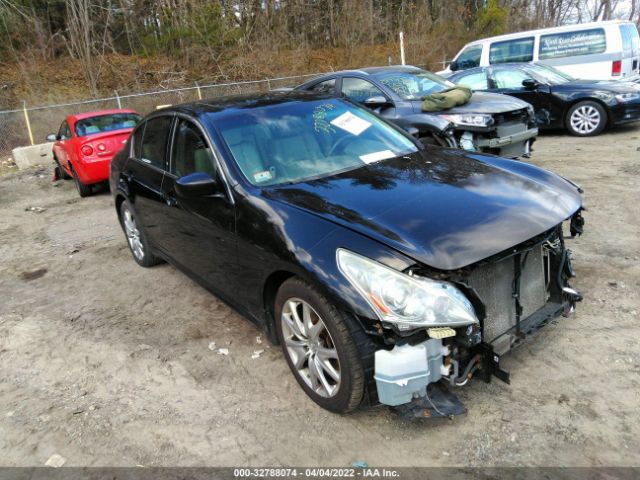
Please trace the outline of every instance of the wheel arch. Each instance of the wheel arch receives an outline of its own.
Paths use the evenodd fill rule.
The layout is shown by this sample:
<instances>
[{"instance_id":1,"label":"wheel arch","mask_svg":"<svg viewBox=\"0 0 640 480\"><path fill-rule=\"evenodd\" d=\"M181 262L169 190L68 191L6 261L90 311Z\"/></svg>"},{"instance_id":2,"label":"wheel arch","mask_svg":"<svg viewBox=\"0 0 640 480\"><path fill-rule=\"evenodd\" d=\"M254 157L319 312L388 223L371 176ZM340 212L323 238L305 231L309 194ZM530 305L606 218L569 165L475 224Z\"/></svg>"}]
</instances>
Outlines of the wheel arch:
<instances>
[{"instance_id":1,"label":"wheel arch","mask_svg":"<svg viewBox=\"0 0 640 480\"><path fill-rule=\"evenodd\" d=\"M278 344L278 342L275 327L275 300L278 291L284 282L293 277L301 277L292 271L288 270L278 270L271 273L264 282L262 299L263 301L263 309L265 313L266 330L269 340L274 344Z\"/></svg>"},{"instance_id":2,"label":"wheel arch","mask_svg":"<svg viewBox=\"0 0 640 480\"><path fill-rule=\"evenodd\" d=\"M612 117L609 106L605 102L600 99L589 96L574 98L566 107L563 112L563 116L562 116L564 128L567 128L568 122L568 115L570 110L577 104L582 102L591 101L600 105L604 110L607 116L607 120L606 125L607 127L611 126L611 121Z\"/></svg>"}]
</instances>

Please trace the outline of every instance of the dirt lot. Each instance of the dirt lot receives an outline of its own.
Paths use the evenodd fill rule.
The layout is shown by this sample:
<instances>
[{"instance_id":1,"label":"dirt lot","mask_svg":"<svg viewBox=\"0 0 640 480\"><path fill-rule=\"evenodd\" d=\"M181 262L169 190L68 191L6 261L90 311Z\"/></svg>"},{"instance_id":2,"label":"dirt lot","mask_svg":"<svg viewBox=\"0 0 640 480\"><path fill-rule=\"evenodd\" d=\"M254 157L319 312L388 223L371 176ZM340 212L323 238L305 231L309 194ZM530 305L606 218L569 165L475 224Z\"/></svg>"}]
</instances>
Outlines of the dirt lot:
<instances>
[{"instance_id":1,"label":"dirt lot","mask_svg":"<svg viewBox=\"0 0 640 480\"><path fill-rule=\"evenodd\" d=\"M116 219L111 197L105 192L80 201L71 182L50 182L50 169L7 174L0 179L0 464L22 466L43 465L54 452L64 457L69 465L109 466L114 465L325 465L346 466L359 459L373 466L448 465L580 465L638 465L640 457L640 380L640 298L640 127L629 127L594 138L580 140L564 135L543 135L537 142L533 162L573 179L586 189L587 234L571 243L578 278L572 283L586 295L575 316L544 329L537 338L503 360L512 375L512 384L475 382L458 392L469 413L452 421L406 423L382 407L342 417L327 413L307 399L290 374L278 348L269 347L258 329L169 265L143 270L133 262ZM218 347L228 348L228 356L217 354ZM266 350L259 358L251 358L255 350Z\"/></svg>"}]
</instances>

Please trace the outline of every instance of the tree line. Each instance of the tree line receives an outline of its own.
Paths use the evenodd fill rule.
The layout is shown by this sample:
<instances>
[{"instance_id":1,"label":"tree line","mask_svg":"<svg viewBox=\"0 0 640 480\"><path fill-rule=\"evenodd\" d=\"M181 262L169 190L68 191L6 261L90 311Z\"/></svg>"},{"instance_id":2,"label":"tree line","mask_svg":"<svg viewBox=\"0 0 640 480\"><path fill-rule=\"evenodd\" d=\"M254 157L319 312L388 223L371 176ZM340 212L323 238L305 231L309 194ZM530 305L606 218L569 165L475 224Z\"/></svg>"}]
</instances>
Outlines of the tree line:
<instances>
[{"instance_id":1,"label":"tree line","mask_svg":"<svg viewBox=\"0 0 640 480\"><path fill-rule=\"evenodd\" d=\"M317 50L335 49L344 52L342 63L353 63L356 67L368 62L367 47L396 45L398 32L405 31L408 57L414 63L427 63L433 68L440 68L435 63L450 57L467 41L476 38L525 29L559 25L568 22L581 22L624 17L637 21L640 16L640 0L281 0L0 0L0 63L18 65L22 62L49 62L64 57L75 59L82 65L81 71L89 90L97 95L108 55L125 55L132 58L163 56L170 58L186 69L207 65L209 70L224 78L240 79L251 74L250 58L268 58L298 52L304 57L312 57Z\"/></svg>"}]
</instances>

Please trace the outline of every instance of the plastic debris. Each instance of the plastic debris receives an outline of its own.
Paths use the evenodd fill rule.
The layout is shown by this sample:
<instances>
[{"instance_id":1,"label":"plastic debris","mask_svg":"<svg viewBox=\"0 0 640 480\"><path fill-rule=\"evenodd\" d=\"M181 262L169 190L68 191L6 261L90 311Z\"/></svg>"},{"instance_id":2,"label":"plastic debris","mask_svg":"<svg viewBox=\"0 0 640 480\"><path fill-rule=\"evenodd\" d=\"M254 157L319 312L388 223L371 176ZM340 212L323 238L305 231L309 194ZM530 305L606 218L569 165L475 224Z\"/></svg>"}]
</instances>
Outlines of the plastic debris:
<instances>
[{"instance_id":1,"label":"plastic debris","mask_svg":"<svg viewBox=\"0 0 640 480\"><path fill-rule=\"evenodd\" d=\"M351 465L353 468L357 468L362 469L368 468L368 466L367 462L360 460L355 460L357 461L353 461Z\"/></svg>"},{"instance_id":2,"label":"plastic debris","mask_svg":"<svg viewBox=\"0 0 640 480\"><path fill-rule=\"evenodd\" d=\"M45 462L45 466L56 468L62 467L66 462L66 459L62 456L58 454L54 454L49 457L49 459Z\"/></svg>"},{"instance_id":3,"label":"plastic debris","mask_svg":"<svg viewBox=\"0 0 640 480\"><path fill-rule=\"evenodd\" d=\"M208 345L209 350L214 351L216 348L216 343L214 342L210 342Z\"/></svg>"},{"instance_id":4,"label":"plastic debris","mask_svg":"<svg viewBox=\"0 0 640 480\"><path fill-rule=\"evenodd\" d=\"M262 344L262 340L260 335L256 337L256 343L261 344Z\"/></svg>"},{"instance_id":5,"label":"plastic debris","mask_svg":"<svg viewBox=\"0 0 640 480\"><path fill-rule=\"evenodd\" d=\"M263 352L264 354L264 349L262 349L254 351L251 357L252 359L256 359L260 357Z\"/></svg>"},{"instance_id":6,"label":"plastic debris","mask_svg":"<svg viewBox=\"0 0 640 480\"><path fill-rule=\"evenodd\" d=\"M217 352L219 355L223 355L227 356L229 354L229 350L226 348L219 348Z\"/></svg>"},{"instance_id":7,"label":"plastic debris","mask_svg":"<svg viewBox=\"0 0 640 480\"><path fill-rule=\"evenodd\" d=\"M25 211L29 211L37 213L41 213L45 211L46 209L46 208L34 206L33 206L25 208Z\"/></svg>"}]
</instances>

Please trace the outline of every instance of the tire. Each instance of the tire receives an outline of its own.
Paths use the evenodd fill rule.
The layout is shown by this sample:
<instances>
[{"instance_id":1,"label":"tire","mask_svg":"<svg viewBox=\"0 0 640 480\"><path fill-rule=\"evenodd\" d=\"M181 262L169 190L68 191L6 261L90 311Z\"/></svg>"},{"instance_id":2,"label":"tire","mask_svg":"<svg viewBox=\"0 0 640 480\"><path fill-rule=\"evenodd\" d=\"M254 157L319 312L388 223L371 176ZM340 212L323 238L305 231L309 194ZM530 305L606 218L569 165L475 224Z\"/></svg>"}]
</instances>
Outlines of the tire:
<instances>
[{"instance_id":1,"label":"tire","mask_svg":"<svg viewBox=\"0 0 640 480\"><path fill-rule=\"evenodd\" d=\"M362 345L367 344L368 338L352 319L339 310L315 288L295 276L282 284L275 298L275 316L276 332L286 360L297 381L308 396L322 408L337 413L347 413L361 405L365 393L366 379L362 356ZM301 322L296 322L293 311L296 311ZM305 317L311 322L304 322Z\"/></svg>"},{"instance_id":2,"label":"tire","mask_svg":"<svg viewBox=\"0 0 640 480\"><path fill-rule=\"evenodd\" d=\"M54 159L56 166L57 175L59 179L64 180L68 180L70 177L66 172L61 166L58 160L54 156Z\"/></svg>"},{"instance_id":3,"label":"tire","mask_svg":"<svg viewBox=\"0 0 640 480\"><path fill-rule=\"evenodd\" d=\"M135 214L129 201L125 199L120 206L119 216L120 222L122 228L130 250L135 261L141 266L147 268L154 266L162 262L152 252L148 241L144 233L137 223Z\"/></svg>"},{"instance_id":4,"label":"tire","mask_svg":"<svg viewBox=\"0 0 640 480\"><path fill-rule=\"evenodd\" d=\"M606 127L608 119L607 113L604 107L596 101L582 101L572 106L567 113L565 122L568 130L572 135L585 137L586 136L594 136L600 134Z\"/></svg>"},{"instance_id":5,"label":"tire","mask_svg":"<svg viewBox=\"0 0 640 480\"><path fill-rule=\"evenodd\" d=\"M84 198L90 196L92 192L91 187L90 185L86 185L81 182L77 173L75 170L72 170L73 174L73 177L75 185L80 197Z\"/></svg>"}]
</instances>

